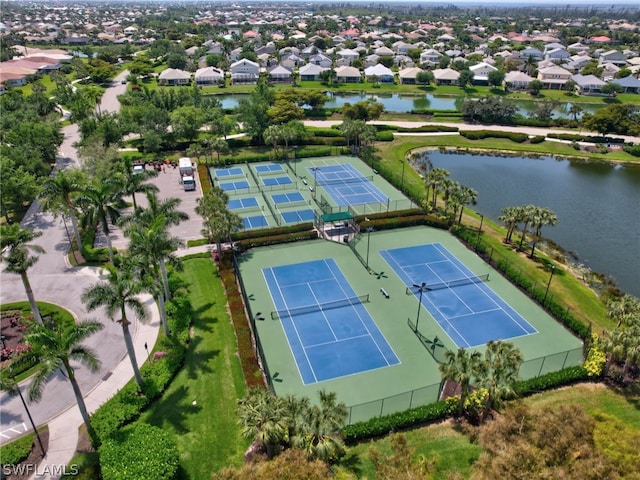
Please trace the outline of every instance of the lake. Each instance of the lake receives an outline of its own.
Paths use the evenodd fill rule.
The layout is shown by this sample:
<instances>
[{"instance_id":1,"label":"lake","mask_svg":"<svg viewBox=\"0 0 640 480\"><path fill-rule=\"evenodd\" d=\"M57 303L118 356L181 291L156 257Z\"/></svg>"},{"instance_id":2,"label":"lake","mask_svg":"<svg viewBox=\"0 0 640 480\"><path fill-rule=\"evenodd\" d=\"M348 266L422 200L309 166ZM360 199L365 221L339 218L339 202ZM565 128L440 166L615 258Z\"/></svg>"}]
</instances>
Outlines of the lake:
<instances>
[{"instance_id":1,"label":"lake","mask_svg":"<svg viewBox=\"0 0 640 480\"><path fill-rule=\"evenodd\" d=\"M431 94L412 95L395 93L385 94L374 94L362 92L346 93L328 92L329 101L325 104L325 108L340 108L346 103L353 104L368 99L372 99L383 104L387 112L405 113L415 110L441 110L460 111L465 98L461 96L435 96ZM214 96L221 102L223 109L236 109L241 98L246 97L246 94L226 94ZM536 101L530 100L508 100L518 106L518 113L526 117L534 107ZM554 118L572 118L568 112L572 104L568 102L560 105L558 109L554 111ZM603 106L590 104L579 104L585 113L593 113Z\"/></svg>"},{"instance_id":2,"label":"lake","mask_svg":"<svg viewBox=\"0 0 640 480\"><path fill-rule=\"evenodd\" d=\"M450 172L450 178L479 192L476 210L496 222L503 207L531 204L552 209L560 220L555 227L543 227L542 235L555 241L568 251L576 253L579 261L593 270L611 277L622 290L640 298L640 167L573 161L551 157L536 158L462 154L431 151L429 157L434 167L444 168Z\"/></svg>"}]
</instances>

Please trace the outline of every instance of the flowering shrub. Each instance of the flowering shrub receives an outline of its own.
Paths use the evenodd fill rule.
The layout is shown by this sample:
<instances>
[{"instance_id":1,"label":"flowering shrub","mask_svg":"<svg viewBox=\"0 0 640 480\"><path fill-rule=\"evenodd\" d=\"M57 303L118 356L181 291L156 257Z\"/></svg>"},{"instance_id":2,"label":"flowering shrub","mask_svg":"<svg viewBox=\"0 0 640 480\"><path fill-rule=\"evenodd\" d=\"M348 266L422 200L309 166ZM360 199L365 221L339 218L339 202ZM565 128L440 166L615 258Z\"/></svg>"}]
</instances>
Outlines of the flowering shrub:
<instances>
[{"instance_id":1,"label":"flowering shrub","mask_svg":"<svg viewBox=\"0 0 640 480\"><path fill-rule=\"evenodd\" d=\"M600 377L603 373L606 362L606 356L602 348L597 334L593 333L592 338L591 347L584 363L584 368L586 369L588 377Z\"/></svg>"},{"instance_id":2,"label":"flowering shrub","mask_svg":"<svg viewBox=\"0 0 640 480\"><path fill-rule=\"evenodd\" d=\"M465 400L464 408L468 419L472 421L477 421L485 405L488 395L488 390L483 388L483 389L472 390Z\"/></svg>"}]
</instances>

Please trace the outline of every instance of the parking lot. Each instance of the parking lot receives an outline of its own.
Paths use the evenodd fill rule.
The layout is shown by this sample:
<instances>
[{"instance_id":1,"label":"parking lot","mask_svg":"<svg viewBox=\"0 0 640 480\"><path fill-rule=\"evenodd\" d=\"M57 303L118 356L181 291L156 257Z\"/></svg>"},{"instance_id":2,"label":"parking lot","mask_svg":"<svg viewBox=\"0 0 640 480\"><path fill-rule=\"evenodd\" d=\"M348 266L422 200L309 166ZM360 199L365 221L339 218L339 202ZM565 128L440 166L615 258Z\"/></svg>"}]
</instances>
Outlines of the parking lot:
<instances>
[{"instance_id":1,"label":"parking lot","mask_svg":"<svg viewBox=\"0 0 640 480\"><path fill-rule=\"evenodd\" d=\"M202 195L202 190L196 168L194 174L196 182L196 191L185 191L179 181L180 177L178 168L168 165L166 169L148 181L158 187L157 197L162 201L171 198L179 198L181 203L178 209L188 214L189 219L180 223L179 225L170 227L170 234L184 241L202 238L202 218L194 212L198 200ZM118 249L127 249L128 239L124 237L121 230L116 227L112 227L111 238L114 247ZM136 201L139 206L146 207L147 201L144 194L136 194ZM107 246L104 238L96 237L96 246ZM130 213L133 209L132 205L121 213L125 214ZM151 170L153 166L147 165L145 170ZM125 197L126 201L131 202L131 197Z\"/></svg>"}]
</instances>

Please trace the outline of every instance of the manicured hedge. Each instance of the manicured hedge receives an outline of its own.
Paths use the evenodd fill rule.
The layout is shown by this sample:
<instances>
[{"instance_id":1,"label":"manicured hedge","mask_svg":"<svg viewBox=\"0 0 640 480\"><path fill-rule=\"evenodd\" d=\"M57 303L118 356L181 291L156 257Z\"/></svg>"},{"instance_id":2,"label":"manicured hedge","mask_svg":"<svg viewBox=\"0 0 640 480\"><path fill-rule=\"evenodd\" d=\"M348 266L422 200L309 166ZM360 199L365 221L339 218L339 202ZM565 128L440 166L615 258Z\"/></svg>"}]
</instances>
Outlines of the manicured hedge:
<instances>
[{"instance_id":1,"label":"manicured hedge","mask_svg":"<svg viewBox=\"0 0 640 480\"><path fill-rule=\"evenodd\" d=\"M378 131L376 134L376 140L378 141L389 142L394 140L394 137L393 132L389 131Z\"/></svg>"},{"instance_id":2,"label":"manicured hedge","mask_svg":"<svg viewBox=\"0 0 640 480\"><path fill-rule=\"evenodd\" d=\"M516 384L515 390L519 396L524 396L540 392L541 391L571 384L577 382L590 380L588 371L582 366L572 366L556 372L552 372L527 380L521 381Z\"/></svg>"},{"instance_id":3,"label":"manicured hedge","mask_svg":"<svg viewBox=\"0 0 640 480\"><path fill-rule=\"evenodd\" d=\"M477 131L460 131L460 135L471 140L476 140L488 138L506 138L511 140L517 143L523 143L528 139L528 135L523 133L501 131L485 130L479 130Z\"/></svg>"},{"instance_id":4,"label":"manicured hedge","mask_svg":"<svg viewBox=\"0 0 640 480\"><path fill-rule=\"evenodd\" d=\"M309 240L318 238L318 235L316 231L306 231L302 232L299 232L266 236L236 241L235 244L244 250L255 247L287 243L304 240Z\"/></svg>"},{"instance_id":5,"label":"manicured hedge","mask_svg":"<svg viewBox=\"0 0 640 480\"><path fill-rule=\"evenodd\" d=\"M314 136L319 137L342 137L344 136L342 132L336 129L332 128L308 127L306 127L307 132Z\"/></svg>"},{"instance_id":6,"label":"manicured hedge","mask_svg":"<svg viewBox=\"0 0 640 480\"><path fill-rule=\"evenodd\" d=\"M604 143L611 143L624 144L624 139L613 137L600 136L586 135L563 133L549 133L547 136L550 138L556 138L561 140L576 141L587 142L599 144Z\"/></svg>"},{"instance_id":7,"label":"manicured hedge","mask_svg":"<svg viewBox=\"0 0 640 480\"><path fill-rule=\"evenodd\" d=\"M546 137L542 135L543 136L535 136L529 139L529 142L532 144L537 144L541 143L545 141Z\"/></svg>"},{"instance_id":8,"label":"manicured hedge","mask_svg":"<svg viewBox=\"0 0 640 480\"><path fill-rule=\"evenodd\" d=\"M439 125L426 125L418 127L398 127L396 131L404 133L421 132L457 132L460 130L456 127L451 127Z\"/></svg>"},{"instance_id":9,"label":"manicured hedge","mask_svg":"<svg viewBox=\"0 0 640 480\"><path fill-rule=\"evenodd\" d=\"M173 479L178 469L179 457L177 446L172 435L160 428L144 423L136 423L123 428L105 441L99 449L100 462L103 480L142 480Z\"/></svg>"},{"instance_id":10,"label":"manicured hedge","mask_svg":"<svg viewBox=\"0 0 640 480\"><path fill-rule=\"evenodd\" d=\"M438 402L408 410L370 419L364 422L360 422L343 427L342 434L347 444L352 444L358 441L385 435L392 431L415 426L442 419L454 413L456 408L443 400Z\"/></svg>"},{"instance_id":11,"label":"manicured hedge","mask_svg":"<svg viewBox=\"0 0 640 480\"><path fill-rule=\"evenodd\" d=\"M34 445L35 434L30 434L4 445L0 449L0 460L3 465L14 465L18 464L27 458L31 452Z\"/></svg>"}]
</instances>

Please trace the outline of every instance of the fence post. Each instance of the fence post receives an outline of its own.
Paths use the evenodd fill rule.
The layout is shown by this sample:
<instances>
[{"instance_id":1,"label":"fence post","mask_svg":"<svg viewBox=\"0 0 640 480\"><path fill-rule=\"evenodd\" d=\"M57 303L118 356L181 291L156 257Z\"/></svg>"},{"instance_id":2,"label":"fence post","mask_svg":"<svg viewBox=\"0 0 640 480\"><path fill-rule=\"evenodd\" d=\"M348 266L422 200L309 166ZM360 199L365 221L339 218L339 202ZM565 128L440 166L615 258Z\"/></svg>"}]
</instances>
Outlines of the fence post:
<instances>
[{"instance_id":1,"label":"fence post","mask_svg":"<svg viewBox=\"0 0 640 480\"><path fill-rule=\"evenodd\" d=\"M411 392L409 405L409 409L411 409L413 405L412 399L413 401L413 395L415 391L416 390L412 390Z\"/></svg>"},{"instance_id":2,"label":"fence post","mask_svg":"<svg viewBox=\"0 0 640 480\"><path fill-rule=\"evenodd\" d=\"M545 361L547 357L545 357L547 356L543 357L542 363L540 368L539 371L538 375L537 375L538 377L541 376L541 372L543 368Z\"/></svg>"},{"instance_id":3,"label":"fence post","mask_svg":"<svg viewBox=\"0 0 640 480\"><path fill-rule=\"evenodd\" d=\"M565 354L565 358L563 362L562 369L564 369L566 364L567 359L568 359L569 352L568 350Z\"/></svg>"},{"instance_id":4,"label":"fence post","mask_svg":"<svg viewBox=\"0 0 640 480\"><path fill-rule=\"evenodd\" d=\"M384 397L381 401L381 407L379 416L380 418L383 414L384 400Z\"/></svg>"}]
</instances>

